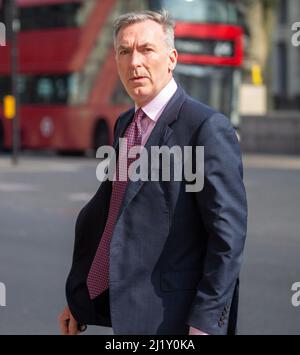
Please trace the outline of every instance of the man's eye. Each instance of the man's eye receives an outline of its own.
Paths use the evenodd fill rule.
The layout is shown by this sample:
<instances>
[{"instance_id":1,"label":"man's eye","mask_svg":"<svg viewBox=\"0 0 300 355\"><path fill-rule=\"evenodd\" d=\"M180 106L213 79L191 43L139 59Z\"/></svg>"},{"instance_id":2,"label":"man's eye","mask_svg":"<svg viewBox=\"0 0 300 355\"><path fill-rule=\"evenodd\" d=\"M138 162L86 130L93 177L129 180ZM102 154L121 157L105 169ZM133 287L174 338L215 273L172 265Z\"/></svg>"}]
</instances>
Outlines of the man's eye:
<instances>
[{"instance_id":1,"label":"man's eye","mask_svg":"<svg viewBox=\"0 0 300 355\"><path fill-rule=\"evenodd\" d=\"M124 55L129 53L129 51L127 50L122 50L118 53L121 55Z\"/></svg>"},{"instance_id":2,"label":"man's eye","mask_svg":"<svg viewBox=\"0 0 300 355\"><path fill-rule=\"evenodd\" d=\"M151 52L152 50L152 48L144 48L144 52Z\"/></svg>"}]
</instances>

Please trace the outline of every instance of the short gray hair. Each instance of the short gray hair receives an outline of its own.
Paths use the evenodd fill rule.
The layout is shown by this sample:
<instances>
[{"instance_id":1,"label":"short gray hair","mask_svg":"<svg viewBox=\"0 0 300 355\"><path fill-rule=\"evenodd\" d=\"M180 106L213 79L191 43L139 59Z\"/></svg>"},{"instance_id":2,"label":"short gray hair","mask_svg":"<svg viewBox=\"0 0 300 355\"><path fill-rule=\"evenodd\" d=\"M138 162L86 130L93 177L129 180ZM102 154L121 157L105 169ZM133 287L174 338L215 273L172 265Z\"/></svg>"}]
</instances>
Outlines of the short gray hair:
<instances>
[{"instance_id":1,"label":"short gray hair","mask_svg":"<svg viewBox=\"0 0 300 355\"><path fill-rule=\"evenodd\" d=\"M163 10L159 12L149 11L148 9L143 11L139 11L127 13L120 16L114 21L114 44L116 49L116 42L117 36L120 30L125 27L133 24L146 21L151 20L161 25L166 36L166 45L171 49L175 48L174 32L175 30L175 22L166 10Z\"/></svg>"}]
</instances>

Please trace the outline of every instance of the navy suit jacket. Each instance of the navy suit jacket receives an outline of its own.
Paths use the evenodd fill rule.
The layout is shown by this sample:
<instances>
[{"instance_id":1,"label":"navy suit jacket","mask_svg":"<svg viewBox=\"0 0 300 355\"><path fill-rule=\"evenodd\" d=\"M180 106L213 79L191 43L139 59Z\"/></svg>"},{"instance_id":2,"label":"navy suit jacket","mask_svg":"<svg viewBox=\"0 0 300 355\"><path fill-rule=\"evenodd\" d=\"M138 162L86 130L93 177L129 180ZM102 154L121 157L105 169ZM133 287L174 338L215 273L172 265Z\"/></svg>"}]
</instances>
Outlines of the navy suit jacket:
<instances>
[{"instance_id":1,"label":"navy suit jacket","mask_svg":"<svg viewBox=\"0 0 300 355\"><path fill-rule=\"evenodd\" d=\"M247 206L240 150L236 134L228 119L210 108L192 99L179 87L167 105L152 132L145 146L147 150L153 146L204 146L204 188L199 192L186 192L186 181L130 181L128 185L111 241L110 256L110 278L109 295L97 304L89 299L86 283L87 276L106 223L112 186L110 181L103 182L94 196L80 212L76 225L73 261L66 287L67 301L74 316L80 323L113 326L115 334L188 334L188 328L192 326L210 334L235 334L236 328L238 297L238 282L246 233L247 217ZM118 138L123 135L134 114L133 109L120 116L116 124L114 146L118 146Z\"/></svg>"}]
</instances>

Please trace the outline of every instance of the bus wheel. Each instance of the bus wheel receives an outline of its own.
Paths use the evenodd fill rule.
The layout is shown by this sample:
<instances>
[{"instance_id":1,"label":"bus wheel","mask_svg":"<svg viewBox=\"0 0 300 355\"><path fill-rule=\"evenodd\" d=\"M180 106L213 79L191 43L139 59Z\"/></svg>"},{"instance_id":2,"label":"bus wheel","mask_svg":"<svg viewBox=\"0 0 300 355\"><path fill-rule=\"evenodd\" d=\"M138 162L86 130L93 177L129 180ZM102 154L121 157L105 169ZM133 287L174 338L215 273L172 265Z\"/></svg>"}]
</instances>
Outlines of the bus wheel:
<instances>
[{"instance_id":1,"label":"bus wheel","mask_svg":"<svg viewBox=\"0 0 300 355\"><path fill-rule=\"evenodd\" d=\"M104 145L109 145L109 130L107 125L105 121L103 120L99 121L98 121L95 127L94 133L93 144L93 148L95 152L96 152L98 148Z\"/></svg>"}]
</instances>

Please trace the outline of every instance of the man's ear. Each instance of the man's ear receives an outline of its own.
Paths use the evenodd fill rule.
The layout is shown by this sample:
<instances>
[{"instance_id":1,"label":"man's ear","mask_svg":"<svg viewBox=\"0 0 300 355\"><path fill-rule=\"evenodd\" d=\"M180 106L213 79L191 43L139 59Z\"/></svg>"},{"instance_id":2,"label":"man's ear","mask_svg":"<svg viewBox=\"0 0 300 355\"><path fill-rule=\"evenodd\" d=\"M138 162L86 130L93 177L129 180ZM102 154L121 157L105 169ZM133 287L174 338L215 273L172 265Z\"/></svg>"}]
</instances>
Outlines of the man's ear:
<instances>
[{"instance_id":1,"label":"man's ear","mask_svg":"<svg viewBox=\"0 0 300 355\"><path fill-rule=\"evenodd\" d=\"M178 57L178 53L176 49L172 49L170 50L169 59L169 70L172 71L175 69L177 62Z\"/></svg>"}]
</instances>

